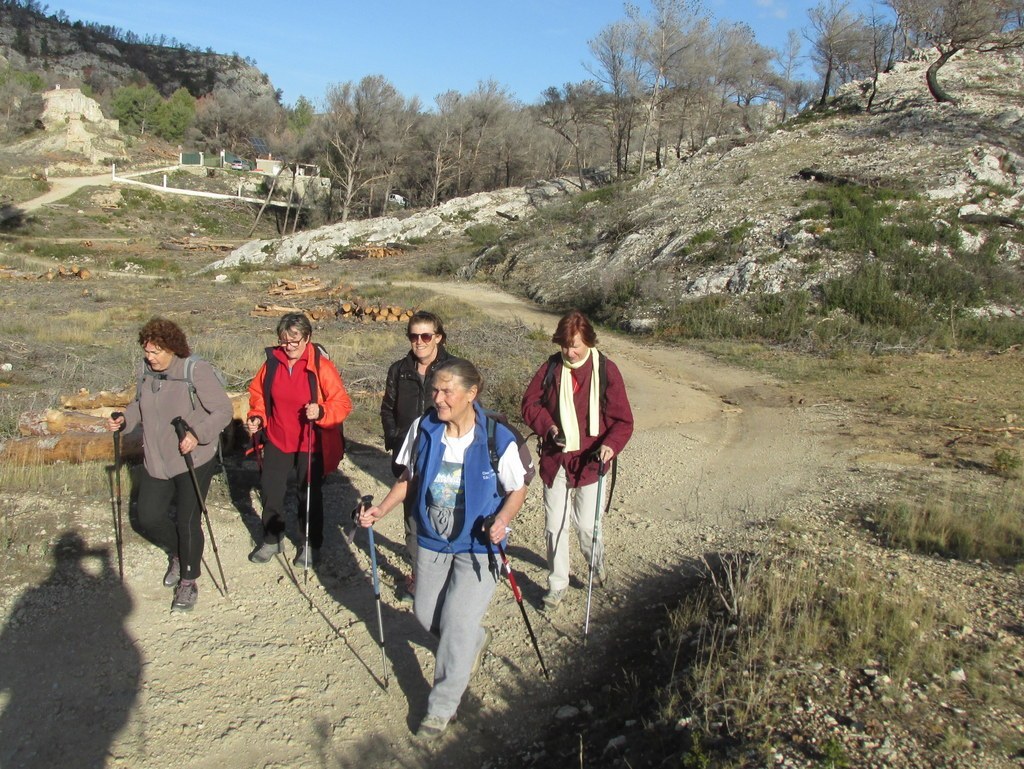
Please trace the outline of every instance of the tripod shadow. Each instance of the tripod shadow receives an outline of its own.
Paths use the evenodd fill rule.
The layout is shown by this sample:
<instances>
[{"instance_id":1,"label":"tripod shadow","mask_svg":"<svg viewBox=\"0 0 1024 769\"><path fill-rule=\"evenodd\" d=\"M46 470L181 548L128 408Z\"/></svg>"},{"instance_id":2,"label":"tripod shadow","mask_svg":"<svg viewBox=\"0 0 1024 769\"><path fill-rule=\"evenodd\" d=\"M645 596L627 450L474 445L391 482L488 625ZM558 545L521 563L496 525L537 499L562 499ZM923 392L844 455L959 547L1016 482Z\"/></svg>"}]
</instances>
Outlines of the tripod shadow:
<instances>
[{"instance_id":1,"label":"tripod shadow","mask_svg":"<svg viewBox=\"0 0 1024 769\"><path fill-rule=\"evenodd\" d=\"M8 697L0 719L0 766L39 769L66 765L72 755L75 767L98 769L105 766L113 740L125 724L138 693L142 658L124 624L132 608L131 598L119 580L108 549L88 549L78 532L66 531L53 549L53 570L42 584L25 592L15 606L0 637L0 691Z\"/></svg>"}]
</instances>

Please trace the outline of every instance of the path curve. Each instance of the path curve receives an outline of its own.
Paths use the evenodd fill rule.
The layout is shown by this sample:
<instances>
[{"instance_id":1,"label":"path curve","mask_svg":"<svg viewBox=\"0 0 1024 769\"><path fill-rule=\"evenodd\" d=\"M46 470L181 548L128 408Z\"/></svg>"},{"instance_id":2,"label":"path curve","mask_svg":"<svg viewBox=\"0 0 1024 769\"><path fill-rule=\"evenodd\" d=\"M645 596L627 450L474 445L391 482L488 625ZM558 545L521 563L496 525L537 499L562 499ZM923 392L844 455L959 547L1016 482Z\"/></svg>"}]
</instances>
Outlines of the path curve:
<instances>
[{"instance_id":1,"label":"path curve","mask_svg":"<svg viewBox=\"0 0 1024 769\"><path fill-rule=\"evenodd\" d=\"M206 568L198 607L192 615L169 614L170 592L159 583L167 562L158 550L126 530L124 587L113 578L102 582L109 615L92 615L91 623L62 622L61 606L79 606L84 582L102 566L97 556L83 558L84 574L50 580L53 591L12 617L20 589L2 597L6 634L32 623L50 622L46 649L6 645L0 658L0 725L19 735L19 744L41 756L59 747L66 755L105 754L104 768L160 769L181 764L195 769L479 766L495 755L527 745L547 726L581 681L598 673L580 645L585 593L575 586L557 612L549 616L537 611L545 585L541 489L535 486L514 527L509 549L553 683L544 682L512 594L501 586L485 619L496 638L463 700L458 721L437 741L426 746L411 736L423 714L433 668L433 644L394 595L403 574L401 516L387 516L376 528L382 576L382 603L390 676L384 689L366 543L361 533L352 544L342 534L359 494L384 495L390 480L389 457L376 446L352 445L342 467L343 475L325 486L328 514L324 563L306 578L281 557L262 567L248 562L254 513L244 480L256 478L251 461L238 468L231 497L218 479L208 504L231 594L219 597ZM834 452L834 424L816 410L794 407L779 384L683 349L651 344L602 330L601 345L622 369L639 428L623 455L605 533L615 583L612 591L595 591L589 650L601 649L617 636L619 611L627 606L661 619L668 596L650 594L649 580L710 549L731 547L764 520L802 507L819 495ZM557 317L485 285L418 284L462 299L500 318L518 317L550 334ZM92 548L107 547L110 568L111 507L95 505L70 511ZM82 658L61 653L67 648L142 662L135 675L93 681ZM8 501L11 515L31 515L36 506L74 503L25 496ZM97 623L108 622L116 642L117 649L93 649ZM95 702L120 702L117 718L94 718ZM575 547L571 567L578 578L587 572ZM4 708L22 693L35 705ZM51 713L76 715L55 721Z\"/></svg>"}]
</instances>

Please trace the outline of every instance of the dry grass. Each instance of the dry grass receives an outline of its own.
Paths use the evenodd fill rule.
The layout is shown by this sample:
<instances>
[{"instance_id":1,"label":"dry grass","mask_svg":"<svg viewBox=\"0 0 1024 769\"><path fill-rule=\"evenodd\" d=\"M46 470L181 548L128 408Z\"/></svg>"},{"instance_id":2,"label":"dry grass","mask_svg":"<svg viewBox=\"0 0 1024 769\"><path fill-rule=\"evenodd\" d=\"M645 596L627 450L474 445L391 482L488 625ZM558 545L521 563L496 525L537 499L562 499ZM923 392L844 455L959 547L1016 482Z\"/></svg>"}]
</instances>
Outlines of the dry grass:
<instances>
[{"instance_id":1,"label":"dry grass","mask_svg":"<svg viewBox=\"0 0 1024 769\"><path fill-rule=\"evenodd\" d=\"M824 555L790 552L770 558L729 554L705 561L699 585L671 615L665 645L672 652L672 670L668 684L659 691L660 718L669 724L684 721L705 734L725 733L752 741L769 734L782 715L778 704L823 695L811 687L809 673L817 663L832 670L856 669L870 662L895 680L928 681L930 675L946 671L953 651L942 632L951 610L942 608L907 581L889 579L865 559L820 542L813 548ZM840 677L832 675L833 686L842 686ZM843 693L837 689L827 694L838 697Z\"/></svg>"}]
</instances>

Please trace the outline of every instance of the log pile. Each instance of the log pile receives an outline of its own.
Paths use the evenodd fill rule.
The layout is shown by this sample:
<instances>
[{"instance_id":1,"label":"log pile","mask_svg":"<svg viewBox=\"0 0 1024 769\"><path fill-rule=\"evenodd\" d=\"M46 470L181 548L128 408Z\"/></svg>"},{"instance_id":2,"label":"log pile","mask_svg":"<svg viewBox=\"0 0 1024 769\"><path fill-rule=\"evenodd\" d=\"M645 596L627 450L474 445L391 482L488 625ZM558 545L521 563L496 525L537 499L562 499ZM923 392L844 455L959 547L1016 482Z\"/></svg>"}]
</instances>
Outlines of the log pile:
<instances>
[{"instance_id":1,"label":"log pile","mask_svg":"<svg viewBox=\"0 0 1024 769\"><path fill-rule=\"evenodd\" d=\"M342 300L336 307L317 306L312 308L274 304L257 304L249 314L254 317L269 317L278 318L289 313L303 313L314 323L332 316L349 320L354 320L366 323L373 322L405 322L415 313L413 309L377 303L372 303L359 299Z\"/></svg>"},{"instance_id":2,"label":"log pile","mask_svg":"<svg viewBox=\"0 0 1024 769\"><path fill-rule=\"evenodd\" d=\"M397 306L378 303L371 303L358 299L342 300L338 306L337 317L353 320L378 323L387 322L405 322L412 316L415 310Z\"/></svg>"},{"instance_id":3,"label":"log pile","mask_svg":"<svg viewBox=\"0 0 1024 769\"><path fill-rule=\"evenodd\" d=\"M43 273L27 272L5 267L0 267L0 279L52 280L57 279L74 279L87 280L92 277L92 271L74 264L69 266L61 266L49 269Z\"/></svg>"},{"instance_id":4,"label":"log pile","mask_svg":"<svg viewBox=\"0 0 1024 769\"><path fill-rule=\"evenodd\" d=\"M303 313L309 318L311 322L317 322L332 316L336 314L334 309L326 306L318 306L306 309L295 306L289 306L274 304L261 304L256 305L250 313L251 317L268 317L279 318L284 315L290 313Z\"/></svg>"},{"instance_id":5,"label":"log pile","mask_svg":"<svg viewBox=\"0 0 1024 769\"><path fill-rule=\"evenodd\" d=\"M160 248L164 250L183 251L207 251L216 252L229 251L233 250L234 246L230 244L216 243L207 238L194 238L186 237L184 238L172 238L160 243Z\"/></svg>"},{"instance_id":6,"label":"log pile","mask_svg":"<svg viewBox=\"0 0 1024 769\"><path fill-rule=\"evenodd\" d=\"M401 255L405 249L390 245L380 246L365 246L350 249L341 254L341 259L352 259L359 260L367 258L380 259Z\"/></svg>"},{"instance_id":7,"label":"log pile","mask_svg":"<svg viewBox=\"0 0 1024 769\"><path fill-rule=\"evenodd\" d=\"M106 425L111 412L122 411L134 398L134 386L116 392L103 391L93 394L86 390L61 398L62 409L50 409L22 414L18 419L19 432L23 437L0 442L0 461L22 464L50 464L65 462L75 464L90 461L113 461L113 438ZM122 435L122 454L124 460L137 460L142 458L142 442L141 429ZM248 393L229 393L236 426L240 426L248 411Z\"/></svg>"},{"instance_id":8,"label":"log pile","mask_svg":"<svg viewBox=\"0 0 1024 769\"><path fill-rule=\"evenodd\" d=\"M281 278L268 290L268 294L275 296L290 296L321 292L329 290L321 279L313 277L303 277L296 281Z\"/></svg>"}]
</instances>

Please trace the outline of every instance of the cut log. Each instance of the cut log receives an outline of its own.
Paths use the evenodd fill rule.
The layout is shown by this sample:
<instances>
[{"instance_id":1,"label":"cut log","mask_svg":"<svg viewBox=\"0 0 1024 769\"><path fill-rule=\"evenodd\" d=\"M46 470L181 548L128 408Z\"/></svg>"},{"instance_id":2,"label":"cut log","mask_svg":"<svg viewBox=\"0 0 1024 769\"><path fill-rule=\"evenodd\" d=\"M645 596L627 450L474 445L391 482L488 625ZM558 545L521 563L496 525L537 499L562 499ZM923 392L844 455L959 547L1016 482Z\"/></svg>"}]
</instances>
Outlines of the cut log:
<instances>
[{"instance_id":1,"label":"cut log","mask_svg":"<svg viewBox=\"0 0 1024 769\"><path fill-rule=\"evenodd\" d=\"M76 410L92 409L103 407L124 407L134 398L135 394L133 385L119 392L101 391L94 394L83 388L76 395L61 397L61 404L65 409Z\"/></svg>"},{"instance_id":2,"label":"cut log","mask_svg":"<svg viewBox=\"0 0 1024 769\"><path fill-rule=\"evenodd\" d=\"M0 442L0 461L26 465L49 464L64 462L75 464L91 461L113 461L113 434L108 432L104 434L76 432L69 432L61 435L28 437ZM142 433L138 430L122 436L121 452L123 460L134 460L142 457Z\"/></svg>"},{"instance_id":3,"label":"cut log","mask_svg":"<svg viewBox=\"0 0 1024 769\"><path fill-rule=\"evenodd\" d=\"M62 434L70 431L96 433L108 432L106 423L107 417L94 416L80 412L52 409L42 411L26 412L20 415L18 422L19 433L24 436L40 436Z\"/></svg>"}]
</instances>

